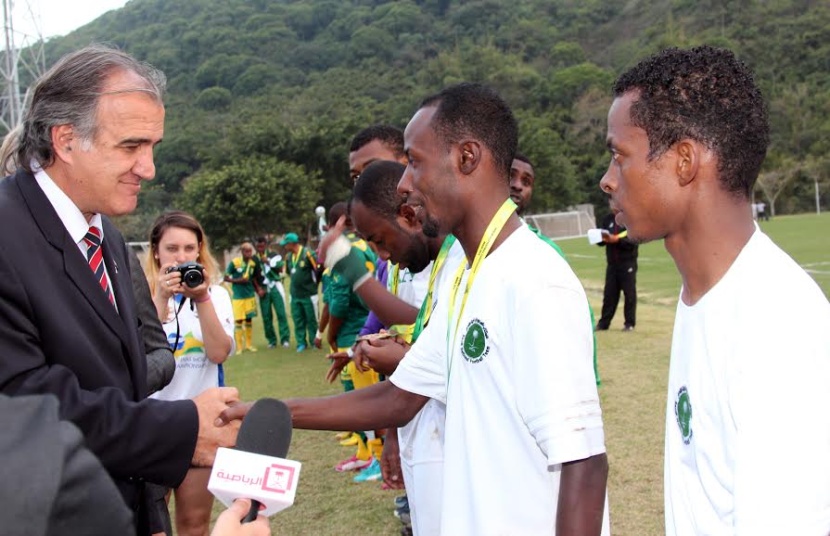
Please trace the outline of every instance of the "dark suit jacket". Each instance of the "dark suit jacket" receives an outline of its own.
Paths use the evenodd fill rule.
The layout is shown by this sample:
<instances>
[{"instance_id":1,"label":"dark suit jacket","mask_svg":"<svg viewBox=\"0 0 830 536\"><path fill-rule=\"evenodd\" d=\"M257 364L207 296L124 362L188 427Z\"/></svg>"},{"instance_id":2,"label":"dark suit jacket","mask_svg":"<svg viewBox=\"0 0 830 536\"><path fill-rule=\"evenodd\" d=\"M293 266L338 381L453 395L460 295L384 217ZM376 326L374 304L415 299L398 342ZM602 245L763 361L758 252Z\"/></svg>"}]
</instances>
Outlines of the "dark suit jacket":
<instances>
[{"instance_id":1,"label":"dark suit jacket","mask_svg":"<svg viewBox=\"0 0 830 536\"><path fill-rule=\"evenodd\" d=\"M168 385L172 379L176 368L175 360L169 342L158 318L158 314L150 293L150 289L139 260L134 251L129 251L128 256L134 296L136 304L137 315L143 328L143 341L145 348L147 363L147 392L148 396Z\"/></svg>"},{"instance_id":2,"label":"dark suit jacket","mask_svg":"<svg viewBox=\"0 0 830 536\"><path fill-rule=\"evenodd\" d=\"M143 508L144 479L174 488L184 478L195 447L198 428L197 411L192 401L165 402L146 399L146 361L140 322L136 315L126 247L118 231L107 218L103 218L103 254L118 306L117 313L96 280L85 259L32 175L28 172L20 171L0 183L0 392L10 395L53 393L60 401L60 417L75 424L83 432L87 447L101 460L129 505L137 514L138 534L145 533L146 512Z\"/></svg>"},{"instance_id":3,"label":"dark suit jacket","mask_svg":"<svg viewBox=\"0 0 830 536\"><path fill-rule=\"evenodd\" d=\"M0 457L3 461L2 478L0 485L0 526L3 533L19 536L36 536L81 534L89 536L130 535L135 533L132 513L123 503L114 484L99 462L83 445L83 437L76 426L58 418L59 402L53 395L9 397L0 394Z\"/></svg>"}]
</instances>

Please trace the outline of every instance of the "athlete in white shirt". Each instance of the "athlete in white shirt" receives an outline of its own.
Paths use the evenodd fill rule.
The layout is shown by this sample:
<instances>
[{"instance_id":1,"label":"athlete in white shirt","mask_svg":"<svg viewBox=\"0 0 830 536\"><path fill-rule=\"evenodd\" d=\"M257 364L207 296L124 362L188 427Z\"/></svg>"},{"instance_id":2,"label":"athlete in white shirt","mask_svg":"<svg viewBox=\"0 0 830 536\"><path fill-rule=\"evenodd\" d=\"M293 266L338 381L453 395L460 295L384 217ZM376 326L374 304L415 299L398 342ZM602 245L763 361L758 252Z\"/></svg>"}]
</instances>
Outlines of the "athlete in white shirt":
<instances>
[{"instance_id":1,"label":"athlete in white shirt","mask_svg":"<svg viewBox=\"0 0 830 536\"><path fill-rule=\"evenodd\" d=\"M429 399L446 401L447 413L440 534L598 536L602 531L607 473L603 428L592 363L592 328L585 293L561 256L522 225L508 196L508 178L518 136L516 121L506 104L494 91L477 84L459 84L425 100L405 130L405 146L409 162L398 189L417 210L426 236L453 233L467 256L456 266L445 266L446 284L437 283L437 305L430 322L389 381L352 393L321 399L287 400L295 427L317 429L363 429L408 423ZM490 444L492 430L503 432L507 443L499 447ZM533 258L516 272L516 255ZM244 407L224 411L225 419L244 413ZM527 311L544 310L546 315L523 314Z\"/></svg>"},{"instance_id":2,"label":"athlete in white shirt","mask_svg":"<svg viewBox=\"0 0 830 536\"><path fill-rule=\"evenodd\" d=\"M830 382L830 304L815 282L754 224L749 197L767 150L769 131L763 99L747 67L726 50L702 47L687 50L669 49L640 63L617 80L608 120L608 145L613 159L600 184L619 213L616 221L628 228L628 237L640 242L662 238L681 275L682 283L671 351L665 435L665 503L667 535L784 534L827 536L830 532L830 419L825 398Z\"/></svg>"}]
</instances>

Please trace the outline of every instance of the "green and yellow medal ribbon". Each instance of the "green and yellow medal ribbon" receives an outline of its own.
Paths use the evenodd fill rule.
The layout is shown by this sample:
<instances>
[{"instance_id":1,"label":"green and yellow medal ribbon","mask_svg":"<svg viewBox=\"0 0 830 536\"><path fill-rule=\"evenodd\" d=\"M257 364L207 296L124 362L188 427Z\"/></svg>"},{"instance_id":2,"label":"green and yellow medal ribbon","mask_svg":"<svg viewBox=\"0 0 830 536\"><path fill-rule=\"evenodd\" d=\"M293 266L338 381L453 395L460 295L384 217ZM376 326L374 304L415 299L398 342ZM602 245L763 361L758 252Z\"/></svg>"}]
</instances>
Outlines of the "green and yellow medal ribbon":
<instances>
[{"instance_id":1,"label":"green and yellow medal ribbon","mask_svg":"<svg viewBox=\"0 0 830 536\"><path fill-rule=\"evenodd\" d=\"M427 293L417 316L411 341L415 342L429 321L433 310L433 305L432 305L435 283L437 276L446 260L449 250L456 240L453 235L447 235L433 264L430 274L428 285Z\"/></svg>"},{"instance_id":2,"label":"green and yellow medal ribbon","mask_svg":"<svg viewBox=\"0 0 830 536\"><path fill-rule=\"evenodd\" d=\"M391 268L390 268L388 276L388 284L389 290L393 295L398 296L400 275L401 270L399 264L390 263ZM390 332L394 332L401 336L406 342L411 342L414 329L414 324L396 324L389 327Z\"/></svg>"},{"instance_id":3,"label":"green and yellow medal ribbon","mask_svg":"<svg viewBox=\"0 0 830 536\"><path fill-rule=\"evenodd\" d=\"M465 263L461 263L456 271L451 289L448 313L447 338L447 387L448 389L452 365L452 359L457 333L469 294L480 267L509 218L518 207L509 197L502 205L491 220L482 237L471 265L457 318L454 313L457 296L465 270Z\"/></svg>"}]
</instances>

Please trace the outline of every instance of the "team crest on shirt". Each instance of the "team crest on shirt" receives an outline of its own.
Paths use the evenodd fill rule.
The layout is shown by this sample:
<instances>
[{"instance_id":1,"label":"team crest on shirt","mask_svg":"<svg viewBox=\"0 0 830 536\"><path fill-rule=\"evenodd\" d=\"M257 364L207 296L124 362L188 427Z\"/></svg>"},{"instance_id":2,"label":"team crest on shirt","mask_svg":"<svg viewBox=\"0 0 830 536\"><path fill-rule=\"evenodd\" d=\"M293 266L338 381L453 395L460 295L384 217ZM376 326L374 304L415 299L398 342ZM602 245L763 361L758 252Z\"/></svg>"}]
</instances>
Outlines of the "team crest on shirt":
<instances>
[{"instance_id":1,"label":"team crest on shirt","mask_svg":"<svg viewBox=\"0 0 830 536\"><path fill-rule=\"evenodd\" d=\"M473 363L477 363L483 360L489 352L490 348L488 343L489 337L488 331L481 320L475 318L468 323L461 345L462 354L467 361Z\"/></svg>"},{"instance_id":2,"label":"team crest on shirt","mask_svg":"<svg viewBox=\"0 0 830 536\"><path fill-rule=\"evenodd\" d=\"M683 385L678 392L674 407L677 421L684 444L688 445L691 441L693 434L691 425L692 413L692 406L687 388Z\"/></svg>"}]
</instances>

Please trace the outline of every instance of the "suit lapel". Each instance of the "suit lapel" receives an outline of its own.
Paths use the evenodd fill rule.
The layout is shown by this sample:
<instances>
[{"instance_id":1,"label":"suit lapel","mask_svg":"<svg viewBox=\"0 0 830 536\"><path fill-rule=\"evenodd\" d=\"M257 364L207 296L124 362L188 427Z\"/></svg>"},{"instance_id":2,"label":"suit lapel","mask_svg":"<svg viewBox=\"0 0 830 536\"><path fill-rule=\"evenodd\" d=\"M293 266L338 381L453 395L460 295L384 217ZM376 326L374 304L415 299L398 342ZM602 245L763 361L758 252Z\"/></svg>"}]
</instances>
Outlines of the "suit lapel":
<instances>
[{"instance_id":1,"label":"suit lapel","mask_svg":"<svg viewBox=\"0 0 830 536\"><path fill-rule=\"evenodd\" d=\"M124 323L100 286L79 248L69 235L63 223L31 174L20 170L11 180L16 181L35 221L49 243L62 252L63 268L68 277L90 304L100 319L128 345L129 341ZM104 250L105 260L108 255L106 246ZM108 263L107 270L111 269Z\"/></svg>"}]
</instances>

